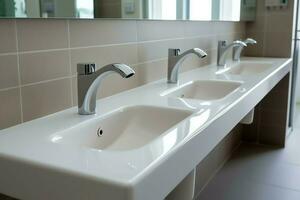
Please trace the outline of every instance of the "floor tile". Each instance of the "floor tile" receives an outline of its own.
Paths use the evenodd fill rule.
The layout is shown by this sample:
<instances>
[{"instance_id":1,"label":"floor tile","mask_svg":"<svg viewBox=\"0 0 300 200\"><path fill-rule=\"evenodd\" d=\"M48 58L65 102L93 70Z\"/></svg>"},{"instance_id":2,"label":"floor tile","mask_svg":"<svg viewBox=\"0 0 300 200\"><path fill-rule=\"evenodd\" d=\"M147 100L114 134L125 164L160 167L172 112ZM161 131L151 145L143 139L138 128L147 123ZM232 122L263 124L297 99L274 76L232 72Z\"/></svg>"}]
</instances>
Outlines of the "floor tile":
<instances>
[{"instance_id":1,"label":"floor tile","mask_svg":"<svg viewBox=\"0 0 300 200\"><path fill-rule=\"evenodd\" d=\"M196 199L203 200L236 200L240 199L247 200L299 200L300 198L300 116L300 110L298 106L299 110L296 116L296 125L291 135L287 138L286 147L284 148L280 148L243 143L232 157L209 183Z\"/></svg>"}]
</instances>

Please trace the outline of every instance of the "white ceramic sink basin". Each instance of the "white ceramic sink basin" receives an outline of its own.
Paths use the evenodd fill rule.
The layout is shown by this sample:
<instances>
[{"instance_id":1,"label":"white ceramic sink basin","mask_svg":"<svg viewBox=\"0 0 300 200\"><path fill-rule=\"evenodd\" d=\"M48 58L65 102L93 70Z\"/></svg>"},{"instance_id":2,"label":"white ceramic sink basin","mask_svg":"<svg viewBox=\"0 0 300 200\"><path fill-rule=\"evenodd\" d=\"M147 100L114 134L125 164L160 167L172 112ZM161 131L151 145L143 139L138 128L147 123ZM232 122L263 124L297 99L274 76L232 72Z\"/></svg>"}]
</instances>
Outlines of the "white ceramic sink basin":
<instances>
[{"instance_id":1,"label":"white ceramic sink basin","mask_svg":"<svg viewBox=\"0 0 300 200\"><path fill-rule=\"evenodd\" d=\"M228 73L236 75L255 75L263 72L267 70L272 67L272 63L264 62L242 62L232 67L228 70Z\"/></svg>"},{"instance_id":2,"label":"white ceramic sink basin","mask_svg":"<svg viewBox=\"0 0 300 200\"><path fill-rule=\"evenodd\" d=\"M147 106L135 106L133 107L128 107L117 110L105 117L100 119L96 119L90 122L77 126L55 135L51 136L52 142L63 144L80 146L90 148L101 150L128 150L138 148L150 142L161 135L173 126L189 116L192 112L181 110L166 108Z\"/></svg>"},{"instance_id":3,"label":"white ceramic sink basin","mask_svg":"<svg viewBox=\"0 0 300 200\"><path fill-rule=\"evenodd\" d=\"M105 199L114 200L161 200L166 198L174 188L182 189L182 181L190 183L186 178L215 148L249 112L277 83L291 71L292 59L268 58L243 58L242 63L266 62L273 63L272 67L259 75L247 76L230 76L227 72L221 75L214 73L217 66L213 64L182 73L180 77L181 85L167 84L165 79L114 95L97 101L97 115L83 116L76 114L79 110L75 107L6 129L0 131L0 193L20 199L41 200L80 200L84 199L93 200ZM180 96L197 99L181 99Z\"/></svg>"},{"instance_id":4,"label":"white ceramic sink basin","mask_svg":"<svg viewBox=\"0 0 300 200\"><path fill-rule=\"evenodd\" d=\"M175 91L168 94L169 97L174 97L191 99L204 100L206 101L222 99L231 93L238 88L243 83L241 82L232 81L210 80L200 80L198 81L190 82L190 83Z\"/></svg>"}]
</instances>

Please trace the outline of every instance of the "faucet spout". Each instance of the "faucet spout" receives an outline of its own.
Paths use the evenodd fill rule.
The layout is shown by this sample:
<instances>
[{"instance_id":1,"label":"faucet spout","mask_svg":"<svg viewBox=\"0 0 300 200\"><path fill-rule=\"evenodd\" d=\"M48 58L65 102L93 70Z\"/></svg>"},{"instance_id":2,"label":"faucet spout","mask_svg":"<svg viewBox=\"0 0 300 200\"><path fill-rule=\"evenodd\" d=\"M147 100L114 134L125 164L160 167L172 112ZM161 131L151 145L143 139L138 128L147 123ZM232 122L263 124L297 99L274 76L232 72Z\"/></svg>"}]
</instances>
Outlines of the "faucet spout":
<instances>
[{"instance_id":1,"label":"faucet spout","mask_svg":"<svg viewBox=\"0 0 300 200\"><path fill-rule=\"evenodd\" d=\"M244 48L244 46L236 46L238 47L234 47L233 50L233 56L232 54L233 58L232 57L233 61L240 61L241 53ZM249 44L253 44L251 45L257 44L257 41L251 38L247 38L247 39L243 41L244 43L248 45Z\"/></svg>"},{"instance_id":2,"label":"faucet spout","mask_svg":"<svg viewBox=\"0 0 300 200\"><path fill-rule=\"evenodd\" d=\"M182 59L184 59L187 55L194 54L198 56L199 58L203 58L207 56L207 53L201 49L197 48L193 48L189 50L188 50L183 53L179 55L179 60Z\"/></svg>"},{"instance_id":3,"label":"faucet spout","mask_svg":"<svg viewBox=\"0 0 300 200\"><path fill-rule=\"evenodd\" d=\"M95 114L96 104L96 98L98 89L103 79L108 75L112 73L118 73L121 77L125 78L129 78L135 74L134 70L127 65L118 63L113 63L115 64L110 64L103 67L96 71L95 70L95 64L78 64L77 68L78 72L78 111L80 115L88 115Z\"/></svg>"},{"instance_id":4,"label":"faucet spout","mask_svg":"<svg viewBox=\"0 0 300 200\"><path fill-rule=\"evenodd\" d=\"M219 41L218 44L218 53L217 66L225 68L226 66L226 60L229 50L233 47L245 47L248 45L243 42L239 40L237 40L232 43L228 45L226 41Z\"/></svg>"},{"instance_id":5,"label":"faucet spout","mask_svg":"<svg viewBox=\"0 0 300 200\"><path fill-rule=\"evenodd\" d=\"M193 54L197 55L200 58L205 58L207 55L207 53L201 49L197 48L193 48L193 49L188 50L181 54L180 53L180 49L169 49L168 56L168 83L176 83L178 82L178 78L179 68L184 60L189 56Z\"/></svg>"}]
</instances>

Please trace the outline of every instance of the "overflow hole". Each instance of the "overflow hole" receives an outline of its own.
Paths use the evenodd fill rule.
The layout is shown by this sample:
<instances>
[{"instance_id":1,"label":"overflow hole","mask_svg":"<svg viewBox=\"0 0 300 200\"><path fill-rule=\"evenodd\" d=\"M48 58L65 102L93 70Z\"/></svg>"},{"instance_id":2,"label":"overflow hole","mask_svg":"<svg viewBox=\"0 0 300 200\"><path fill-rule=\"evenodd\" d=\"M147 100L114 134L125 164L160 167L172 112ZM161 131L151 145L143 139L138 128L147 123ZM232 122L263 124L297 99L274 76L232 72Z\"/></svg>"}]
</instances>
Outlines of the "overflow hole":
<instances>
[{"instance_id":1,"label":"overflow hole","mask_svg":"<svg viewBox=\"0 0 300 200\"><path fill-rule=\"evenodd\" d=\"M97 136L100 137L103 135L103 131L100 127L97 131Z\"/></svg>"}]
</instances>

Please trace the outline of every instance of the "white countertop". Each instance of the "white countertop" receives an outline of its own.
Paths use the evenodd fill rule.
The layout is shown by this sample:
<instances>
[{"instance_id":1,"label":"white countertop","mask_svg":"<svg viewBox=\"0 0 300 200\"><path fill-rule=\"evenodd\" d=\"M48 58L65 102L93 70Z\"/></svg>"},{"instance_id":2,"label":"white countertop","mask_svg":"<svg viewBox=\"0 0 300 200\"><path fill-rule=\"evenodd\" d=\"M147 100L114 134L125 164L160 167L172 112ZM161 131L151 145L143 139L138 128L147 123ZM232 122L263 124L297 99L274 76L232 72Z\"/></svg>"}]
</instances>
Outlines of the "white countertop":
<instances>
[{"instance_id":1,"label":"white countertop","mask_svg":"<svg viewBox=\"0 0 300 200\"><path fill-rule=\"evenodd\" d=\"M152 196L152 200L162 198L171 189L201 161L255 105L291 70L291 59L271 58L243 58L242 61L264 61L273 63L273 67L258 75L252 76L247 76L216 74L216 68L215 64L210 65L180 74L179 85L167 84L165 79L161 80L106 98L97 101L96 115L88 116L78 116L76 107L6 129L0 131L0 177L8 173L7 168L1 167L1 163L7 161L21 163L27 166L33 165L38 168L46 168L56 172L63 173L87 180L92 179L95 186L98 182L102 184L113 185L120 188L124 193L125 199L139 199L148 200L142 197L147 193L156 192ZM90 120L104 117L116 109L133 105L148 105L191 110L195 113L173 128L174 132L160 136L165 138L165 143L160 140L156 140L140 148L124 151L99 150L87 148L80 148L51 142L55 134ZM213 101L184 100L163 96L168 91L177 88L191 81L204 79L233 80L243 82L241 87L224 99ZM8 189L0 178L0 192L12 193L18 197L25 195L26 191L19 192L17 187L13 189ZM85 191L92 193L97 189L85 186ZM179 171L176 176L172 175L175 170ZM19 185L12 180L11 184ZM94 199L92 194L90 199Z\"/></svg>"}]
</instances>

